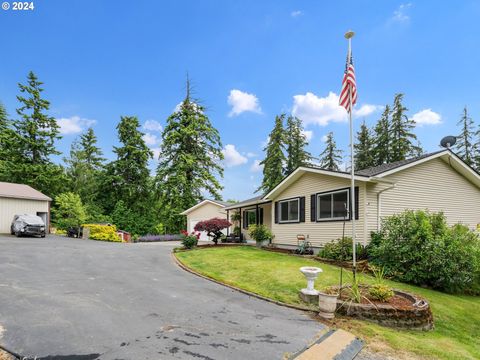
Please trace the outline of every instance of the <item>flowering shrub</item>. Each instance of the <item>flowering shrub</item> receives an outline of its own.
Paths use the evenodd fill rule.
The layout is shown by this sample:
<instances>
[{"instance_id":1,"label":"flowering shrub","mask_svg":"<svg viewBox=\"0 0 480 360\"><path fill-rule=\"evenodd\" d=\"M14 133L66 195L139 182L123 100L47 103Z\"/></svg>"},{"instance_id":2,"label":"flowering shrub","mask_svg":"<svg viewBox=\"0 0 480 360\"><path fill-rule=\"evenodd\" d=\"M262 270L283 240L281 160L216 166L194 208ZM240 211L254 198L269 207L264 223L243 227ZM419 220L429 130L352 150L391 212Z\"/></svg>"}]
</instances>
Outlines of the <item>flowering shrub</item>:
<instances>
[{"instance_id":1,"label":"flowering shrub","mask_svg":"<svg viewBox=\"0 0 480 360\"><path fill-rule=\"evenodd\" d=\"M89 238L95 240L115 242L122 242L121 238L117 234L115 225L101 224L84 224L83 227L90 229L90 233Z\"/></svg>"},{"instance_id":2,"label":"flowering shrub","mask_svg":"<svg viewBox=\"0 0 480 360\"><path fill-rule=\"evenodd\" d=\"M224 235L222 231L232 225L227 219L215 218L207 220L198 222L195 226L193 230L200 232L205 231L209 237L211 237L213 242L218 245L218 242Z\"/></svg>"},{"instance_id":3,"label":"flowering shrub","mask_svg":"<svg viewBox=\"0 0 480 360\"><path fill-rule=\"evenodd\" d=\"M185 249L191 249L197 246L198 240L200 236L200 234L198 233L194 233L188 234L188 232L184 230L181 231L182 241L182 245L183 245Z\"/></svg>"}]
</instances>

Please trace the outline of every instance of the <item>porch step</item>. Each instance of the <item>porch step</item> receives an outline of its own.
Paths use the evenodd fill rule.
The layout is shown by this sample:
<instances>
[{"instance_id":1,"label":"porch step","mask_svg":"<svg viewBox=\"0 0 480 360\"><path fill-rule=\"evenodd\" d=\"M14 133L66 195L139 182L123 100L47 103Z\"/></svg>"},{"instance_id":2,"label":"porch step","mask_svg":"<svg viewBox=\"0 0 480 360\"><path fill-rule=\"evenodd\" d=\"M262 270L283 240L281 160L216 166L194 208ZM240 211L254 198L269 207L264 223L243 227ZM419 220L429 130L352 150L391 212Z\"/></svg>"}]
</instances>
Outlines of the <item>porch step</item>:
<instances>
[{"instance_id":1,"label":"porch step","mask_svg":"<svg viewBox=\"0 0 480 360\"><path fill-rule=\"evenodd\" d=\"M339 328L338 330L330 330L311 346L303 350L299 353L295 355L292 359L297 360L351 360L355 358L358 353L363 349L363 341L352 334Z\"/></svg>"}]
</instances>

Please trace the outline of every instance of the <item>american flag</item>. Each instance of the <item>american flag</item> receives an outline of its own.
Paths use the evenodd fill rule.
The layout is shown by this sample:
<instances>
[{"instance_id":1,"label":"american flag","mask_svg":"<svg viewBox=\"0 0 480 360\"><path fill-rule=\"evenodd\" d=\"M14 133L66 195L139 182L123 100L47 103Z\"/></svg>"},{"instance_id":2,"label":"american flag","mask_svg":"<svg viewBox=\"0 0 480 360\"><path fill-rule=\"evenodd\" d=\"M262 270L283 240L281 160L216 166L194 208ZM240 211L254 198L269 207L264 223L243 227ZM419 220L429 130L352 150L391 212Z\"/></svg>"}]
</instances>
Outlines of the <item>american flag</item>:
<instances>
[{"instance_id":1,"label":"american flag","mask_svg":"<svg viewBox=\"0 0 480 360\"><path fill-rule=\"evenodd\" d=\"M356 103L357 97L357 90L356 86L355 73L353 64L353 60L351 54L347 58L346 69L343 77L342 86L339 103L342 106L346 109L348 113L351 113L351 107Z\"/></svg>"}]
</instances>

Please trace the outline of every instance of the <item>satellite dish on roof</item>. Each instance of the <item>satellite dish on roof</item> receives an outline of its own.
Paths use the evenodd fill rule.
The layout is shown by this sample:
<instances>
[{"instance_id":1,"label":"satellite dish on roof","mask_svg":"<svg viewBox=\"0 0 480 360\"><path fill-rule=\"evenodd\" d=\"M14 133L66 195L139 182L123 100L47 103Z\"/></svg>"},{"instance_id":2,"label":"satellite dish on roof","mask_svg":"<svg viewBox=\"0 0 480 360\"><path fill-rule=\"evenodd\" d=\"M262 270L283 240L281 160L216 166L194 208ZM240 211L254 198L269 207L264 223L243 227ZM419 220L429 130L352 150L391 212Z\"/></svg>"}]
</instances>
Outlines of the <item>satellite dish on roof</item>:
<instances>
[{"instance_id":1,"label":"satellite dish on roof","mask_svg":"<svg viewBox=\"0 0 480 360\"><path fill-rule=\"evenodd\" d=\"M443 138L440 143L441 146L448 149L452 146L455 145L456 141L457 140L455 136L447 136Z\"/></svg>"}]
</instances>

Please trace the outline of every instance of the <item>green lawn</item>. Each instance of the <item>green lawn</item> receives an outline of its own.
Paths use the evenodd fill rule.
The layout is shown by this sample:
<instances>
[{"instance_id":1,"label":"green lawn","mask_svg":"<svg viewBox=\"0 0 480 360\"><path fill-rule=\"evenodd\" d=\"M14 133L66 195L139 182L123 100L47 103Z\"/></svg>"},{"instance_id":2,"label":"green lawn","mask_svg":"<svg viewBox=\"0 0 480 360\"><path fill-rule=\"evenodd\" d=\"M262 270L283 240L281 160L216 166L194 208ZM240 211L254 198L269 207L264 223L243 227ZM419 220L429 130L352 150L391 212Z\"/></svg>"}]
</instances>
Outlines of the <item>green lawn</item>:
<instances>
[{"instance_id":1,"label":"green lawn","mask_svg":"<svg viewBox=\"0 0 480 360\"><path fill-rule=\"evenodd\" d=\"M367 341L371 349L393 353L398 357L406 357L452 359L480 359L480 297L464 296L456 296L395 282L389 282L392 287L420 294L430 301L435 321L435 330L429 332L396 330L363 321L340 319L336 321L336 325L350 330ZM308 265L321 267L323 270L316 282L316 288L338 284L340 271L338 267L317 262L313 260L260 250L252 247L220 247L176 253L177 258L184 264L209 277L288 304L303 305L298 296L298 290L306 285L305 279L299 271L299 267ZM372 277L362 275L362 282L372 282Z\"/></svg>"}]
</instances>

